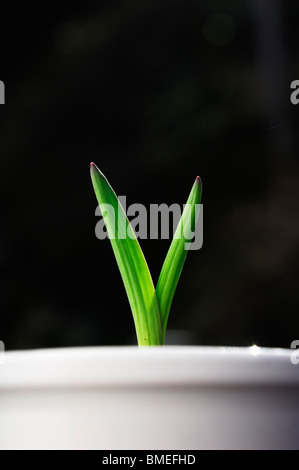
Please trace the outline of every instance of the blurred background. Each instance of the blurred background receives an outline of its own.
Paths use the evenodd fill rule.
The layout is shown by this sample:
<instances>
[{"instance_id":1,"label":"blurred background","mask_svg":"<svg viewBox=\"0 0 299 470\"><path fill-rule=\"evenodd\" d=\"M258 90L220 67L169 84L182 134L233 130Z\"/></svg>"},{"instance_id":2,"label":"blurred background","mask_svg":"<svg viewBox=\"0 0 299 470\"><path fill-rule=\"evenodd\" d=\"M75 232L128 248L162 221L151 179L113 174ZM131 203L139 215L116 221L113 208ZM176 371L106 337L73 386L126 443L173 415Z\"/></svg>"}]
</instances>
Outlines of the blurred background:
<instances>
[{"instance_id":1,"label":"blurred background","mask_svg":"<svg viewBox=\"0 0 299 470\"><path fill-rule=\"evenodd\" d=\"M96 202L89 176L89 162L94 161L108 178L118 195L126 195L128 205L137 202L149 207L151 203L185 203L195 177L199 174L203 180L204 244L202 249L189 254L174 300L169 321L168 343L215 345L288 347L299 335L299 170L298 166L299 136L299 108L290 103L290 83L299 78L298 48L299 44L298 1L262 0L126 0L75 0L71 6L58 2L43 3L31 11L27 2L13 1L2 6L1 49L1 79L6 85L6 104L0 107L0 185L1 199L0 262L0 337L8 349L72 346L136 344L132 315L109 241L95 238ZM156 284L170 242L166 240L143 240L141 244Z\"/></svg>"}]
</instances>

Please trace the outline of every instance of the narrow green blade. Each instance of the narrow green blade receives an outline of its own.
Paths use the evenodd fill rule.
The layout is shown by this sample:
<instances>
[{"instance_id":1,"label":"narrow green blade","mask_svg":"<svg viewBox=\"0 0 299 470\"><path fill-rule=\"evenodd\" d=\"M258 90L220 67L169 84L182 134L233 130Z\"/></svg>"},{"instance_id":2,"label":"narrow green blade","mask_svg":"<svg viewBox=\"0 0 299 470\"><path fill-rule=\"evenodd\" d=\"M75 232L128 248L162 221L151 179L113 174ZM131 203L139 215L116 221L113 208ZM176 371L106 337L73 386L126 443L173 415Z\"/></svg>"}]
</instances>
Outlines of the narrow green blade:
<instances>
[{"instance_id":1,"label":"narrow green blade","mask_svg":"<svg viewBox=\"0 0 299 470\"><path fill-rule=\"evenodd\" d=\"M91 167L91 176L93 185L96 195L106 226L108 234L114 253L124 284L132 311L139 345L145 346L158 345L162 345L162 332L161 317L153 283L148 267L141 249L134 232L116 195L106 178L92 162Z\"/></svg>"},{"instance_id":2,"label":"narrow green blade","mask_svg":"<svg viewBox=\"0 0 299 470\"><path fill-rule=\"evenodd\" d=\"M170 309L174 295L184 264L188 251L184 245L192 240L192 234L195 230L199 212L199 205L201 200L202 186L201 179L197 177L193 186L173 239L161 271L157 285L156 294L160 309L162 323L163 339L163 344L164 341L167 323Z\"/></svg>"}]
</instances>

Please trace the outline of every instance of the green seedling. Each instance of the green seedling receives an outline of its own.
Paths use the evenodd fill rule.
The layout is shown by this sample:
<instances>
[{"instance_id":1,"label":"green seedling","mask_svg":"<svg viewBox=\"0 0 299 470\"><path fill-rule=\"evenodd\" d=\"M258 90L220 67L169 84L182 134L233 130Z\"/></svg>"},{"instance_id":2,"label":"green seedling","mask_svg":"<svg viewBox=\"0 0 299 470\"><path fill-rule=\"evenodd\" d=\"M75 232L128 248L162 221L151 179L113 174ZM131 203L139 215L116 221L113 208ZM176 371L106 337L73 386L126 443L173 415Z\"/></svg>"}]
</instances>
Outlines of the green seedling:
<instances>
[{"instance_id":1,"label":"green seedling","mask_svg":"<svg viewBox=\"0 0 299 470\"><path fill-rule=\"evenodd\" d=\"M166 328L170 309L175 292L188 251L186 244L190 243L194 234L200 205L202 189L201 179L197 177L191 191L175 233L174 237L165 260L155 289L150 272L136 236L122 206L110 184L100 170L92 162L91 167L91 177L96 196L103 216L107 231L128 297L134 320L138 343L139 346L156 346L164 344Z\"/></svg>"}]
</instances>

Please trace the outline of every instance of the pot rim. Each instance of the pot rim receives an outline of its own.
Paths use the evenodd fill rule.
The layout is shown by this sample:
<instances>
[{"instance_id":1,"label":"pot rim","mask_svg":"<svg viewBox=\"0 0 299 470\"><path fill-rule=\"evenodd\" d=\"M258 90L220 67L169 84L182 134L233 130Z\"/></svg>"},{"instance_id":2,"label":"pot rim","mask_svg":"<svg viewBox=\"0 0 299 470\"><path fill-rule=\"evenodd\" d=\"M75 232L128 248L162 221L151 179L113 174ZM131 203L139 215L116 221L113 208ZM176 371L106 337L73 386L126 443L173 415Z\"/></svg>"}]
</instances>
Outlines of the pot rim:
<instances>
[{"instance_id":1,"label":"pot rim","mask_svg":"<svg viewBox=\"0 0 299 470\"><path fill-rule=\"evenodd\" d=\"M17 391L24 389L69 388L87 388L149 386L248 386L292 386L299 387L299 366L294 365L291 360L295 350L249 347L216 347L182 346L148 347L139 348L134 346L108 347L83 347L33 350L5 352L5 362L0 367L0 393L6 390Z\"/></svg>"}]
</instances>

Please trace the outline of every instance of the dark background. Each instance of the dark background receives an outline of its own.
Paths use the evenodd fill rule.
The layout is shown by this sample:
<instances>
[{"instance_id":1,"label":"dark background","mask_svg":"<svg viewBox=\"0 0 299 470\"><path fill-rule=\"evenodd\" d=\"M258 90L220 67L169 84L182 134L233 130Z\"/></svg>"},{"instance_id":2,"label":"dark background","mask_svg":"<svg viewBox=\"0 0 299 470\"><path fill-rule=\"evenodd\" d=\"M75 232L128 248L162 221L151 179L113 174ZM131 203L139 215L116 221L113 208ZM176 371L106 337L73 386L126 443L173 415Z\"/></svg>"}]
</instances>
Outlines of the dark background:
<instances>
[{"instance_id":1,"label":"dark background","mask_svg":"<svg viewBox=\"0 0 299 470\"><path fill-rule=\"evenodd\" d=\"M98 241L94 234L96 201L89 177L89 164L92 160L100 167L119 195L126 195L128 203L185 203L196 174L201 175L204 187L204 247L189 254L170 314L169 329L182 331L168 337L169 342L209 345L251 345L287 347L298 337L299 315L299 199L298 142L299 108L290 103L290 83L299 78L298 1L260 0L136 0L108 1L45 2L30 10L28 2L13 1L1 7L1 78L6 84L6 104L0 107L0 185L1 207L0 252L0 337L7 349L135 343L133 319L109 241ZM141 241L155 284L170 241Z\"/></svg>"}]
</instances>

